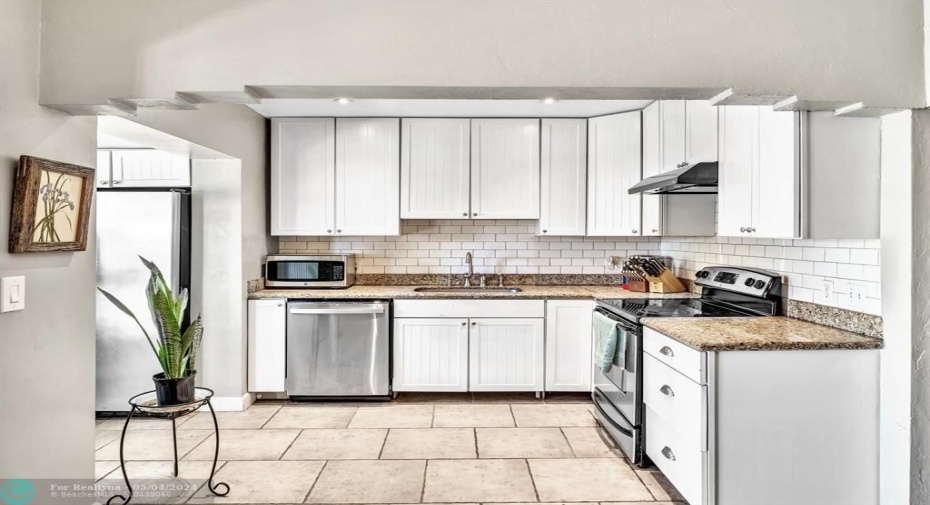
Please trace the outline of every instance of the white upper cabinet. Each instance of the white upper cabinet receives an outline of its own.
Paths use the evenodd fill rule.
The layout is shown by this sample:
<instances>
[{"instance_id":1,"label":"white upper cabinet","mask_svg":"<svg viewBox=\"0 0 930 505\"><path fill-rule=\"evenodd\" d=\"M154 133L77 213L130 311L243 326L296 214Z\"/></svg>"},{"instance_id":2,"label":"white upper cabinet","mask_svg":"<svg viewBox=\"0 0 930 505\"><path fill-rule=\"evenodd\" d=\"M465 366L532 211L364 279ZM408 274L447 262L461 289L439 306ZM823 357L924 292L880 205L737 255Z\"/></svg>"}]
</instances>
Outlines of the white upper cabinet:
<instances>
[{"instance_id":1,"label":"white upper cabinet","mask_svg":"<svg viewBox=\"0 0 930 505\"><path fill-rule=\"evenodd\" d=\"M661 172L672 170L687 162L686 156L686 102L682 100L663 100L658 102L659 106L659 116L661 123L660 132Z\"/></svg>"},{"instance_id":2,"label":"white upper cabinet","mask_svg":"<svg viewBox=\"0 0 930 505\"><path fill-rule=\"evenodd\" d=\"M588 165L588 211L587 236L637 236L641 234L641 194L630 195L627 190L642 179L642 160L641 111L634 111L589 119Z\"/></svg>"},{"instance_id":3,"label":"white upper cabinet","mask_svg":"<svg viewBox=\"0 0 930 505\"><path fill-rule=\"evenodd\" d=\"M271 235L326 235L335 232L335 120L331 118L272 118L271 176Z\"/></svg>"},{"instance_id":4,"label":"white upper cabinet","mask_svg":"<svg viewBox=\"0 0 930 505\"><path fill-rule=\"evenodd\" d=\"M400 126L398 118L336 118L336 233L342 235L400 235L399 199L399 160Z\"/></svg>"},{"instance_id":5,"label":"white upper cabinet","mask_svg":"<svg viewBox=\"0 0 930 505\"><path fill-rule=\"evenodd\" d=\"M700 162L707 162L718 161L718 108L705 100L690 100L686 102L685 111L685 157L683 161L689 164Z\"/></svg>"},{"instance_id":6,"label":"white upper cabinet","mask_svg":"<svg viewBox=\"0 0 930 505\"><path fill-rule=\"evenodd\" d=\"M175 155L167 152L151 149L111 149L98 151L98 187L191 187L191 167L189 158Z\"/></svg>"},{"instance_id":7,"label":"white upper cabinet","mask_svg":"<svg viewBox=\"0 0 930 505\"><path fill-rule=\"evenodd\" d=\"M642 110L643 162L642 175L643 179L657 175L663 171L662 160L661 123L660 106L661 102L657 101ZM662 235L662 204L665 198L661 195L647 195L642 196L642 234L648 236Z\"/></svg>"},{"instance_id":8,"label":"white upper cabinet","mask_svg":"<svg viewBox=\"0 0 930 505\"><path fill-rule=\"evenodd\" d=\"M586 229L586 171L587 149L586 135L587 125L585 119L542 119L542 135L540 219L538 229L540 235L557 236L584 236Z\"/></svg>"},{"instance_id":9,"label":"white upper cabinet","mask_svg":"<svg viewBox=\"0 0 930 505\"><path fill-rule=\"evenodd\" d=\"M469 198L470 142L470 119L422 118L410 119L404 118L402 122L401 175L401 219L446 219L467 218L470 214Z\"/></svg>"},{"instance_id":10,"label":"white upper cabinet","mask_svg":"<svg viewBox=\"0 0 930 505\"><path fill-rule=\"evenodd\" d=\"M540 191L540 136L538 119L475 119L470 122L472 127L471 148L471 217L477 219L538 219L540 215L539 195Z\"/></svg>"},{"instance_id":11,"label":"white upper cabinet","mask_svg":"<svg viewBox=\"0 0 930 505\"><path fill-rule=\"evenodd\" d=\"M721 106L719 128L720 162L718 234L722 236L740 236L774 238L796 238L800 236L800 166L799 141L800 114L792 111L777 112L767 106Z\"/></svg>"}]
</instances>

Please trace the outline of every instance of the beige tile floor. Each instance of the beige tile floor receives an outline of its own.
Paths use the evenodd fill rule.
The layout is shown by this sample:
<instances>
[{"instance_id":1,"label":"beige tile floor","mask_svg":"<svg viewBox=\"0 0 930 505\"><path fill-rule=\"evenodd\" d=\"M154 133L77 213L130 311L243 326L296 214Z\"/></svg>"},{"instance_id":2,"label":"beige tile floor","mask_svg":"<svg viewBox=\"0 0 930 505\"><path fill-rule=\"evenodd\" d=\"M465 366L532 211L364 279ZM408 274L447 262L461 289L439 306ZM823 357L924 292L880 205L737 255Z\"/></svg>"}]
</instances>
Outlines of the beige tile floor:
<instances>
[{"instance_id":1,"label":"beige tile floor","mask_svg":"<svg viewBox=\"0 0 930 505\"><path fill-rule=\"evenodd\" d=\"M664 505L685 503L660 472L635 468L611 445L595 422L590 405L583 396L566 395L539 402L523 395L406 395L391 403L311 403L259 402L243 412L218 412L221 445L216 481L227 482L232 489L226 498L213 498L201 484L212 462L214 443L210 413L197 413L177 420L180 478L200 489L179 491L174 501L161 498L161 503L413 504L418 503L452 504L541 503L601 504L638 503ZM126 436L125 452L130 479L172 479L171 423L163 420L134 419ZM98 420L96 444L97 478L115 483L122 478L118 460L121 419Z\"/></svg>"}]
</instances>

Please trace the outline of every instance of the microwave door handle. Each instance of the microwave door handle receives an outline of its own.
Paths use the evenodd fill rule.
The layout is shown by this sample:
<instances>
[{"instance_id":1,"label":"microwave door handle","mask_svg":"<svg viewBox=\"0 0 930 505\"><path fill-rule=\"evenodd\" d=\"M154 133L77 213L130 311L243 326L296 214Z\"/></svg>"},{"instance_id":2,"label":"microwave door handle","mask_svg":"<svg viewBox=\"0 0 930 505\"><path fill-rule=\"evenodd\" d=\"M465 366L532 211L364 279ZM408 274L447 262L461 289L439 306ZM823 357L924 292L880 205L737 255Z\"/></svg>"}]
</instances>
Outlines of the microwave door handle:
<instances>
[{"instance_id":1,"label":"microwave door handle","mask_svg":"<svg viewBox=\"0 0 930 505\"><path fill-rule=\"evenodd\" d=\"M358 308L320 308L300 309L294 308L289 310L291 314L300 315L346 315L369 314L384 314L384 307L360 307Z\"/></svg>"}]
</instances>

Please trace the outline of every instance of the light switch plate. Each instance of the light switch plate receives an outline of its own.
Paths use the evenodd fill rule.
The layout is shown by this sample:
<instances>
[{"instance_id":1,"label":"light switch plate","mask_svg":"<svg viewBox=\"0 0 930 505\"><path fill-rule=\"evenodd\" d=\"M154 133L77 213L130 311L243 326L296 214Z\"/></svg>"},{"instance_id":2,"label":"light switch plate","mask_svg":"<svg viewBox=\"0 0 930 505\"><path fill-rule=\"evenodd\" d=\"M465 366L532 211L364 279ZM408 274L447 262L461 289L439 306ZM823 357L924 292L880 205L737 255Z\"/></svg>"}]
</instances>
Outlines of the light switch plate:
<instances>
[{"instance_id":1,"label":"light switch plate","mask_svg":"<svg viewBox=\"0 0 930 505\"><path fill-rule=\"evenodd\" d=\"M0 313L15 311L24 310L25 306L25 276L18 276L16 277L10 277L0 278Z\"/></svg>"}]
</instances>

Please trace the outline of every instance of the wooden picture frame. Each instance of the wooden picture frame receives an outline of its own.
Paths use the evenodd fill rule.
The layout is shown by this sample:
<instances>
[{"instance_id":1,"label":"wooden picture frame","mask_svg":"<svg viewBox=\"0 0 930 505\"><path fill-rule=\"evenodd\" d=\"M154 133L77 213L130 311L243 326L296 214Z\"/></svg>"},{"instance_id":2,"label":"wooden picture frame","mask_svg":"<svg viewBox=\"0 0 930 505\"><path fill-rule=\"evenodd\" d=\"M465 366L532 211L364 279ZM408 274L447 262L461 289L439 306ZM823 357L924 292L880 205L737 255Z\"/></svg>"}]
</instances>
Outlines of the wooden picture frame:
<instances>
[{"instance_id":1,"label":"wooden picture frame","mask_svg":"<svg viewBox=\"0 0 930 505\"><path fill-rule=\"evenodd\" d=\"M57 251L86 251L90 213L95 186L95 169L26 155L20 157L14 184L9 253L18 253Z\"/></svg>"}]
</instances>

